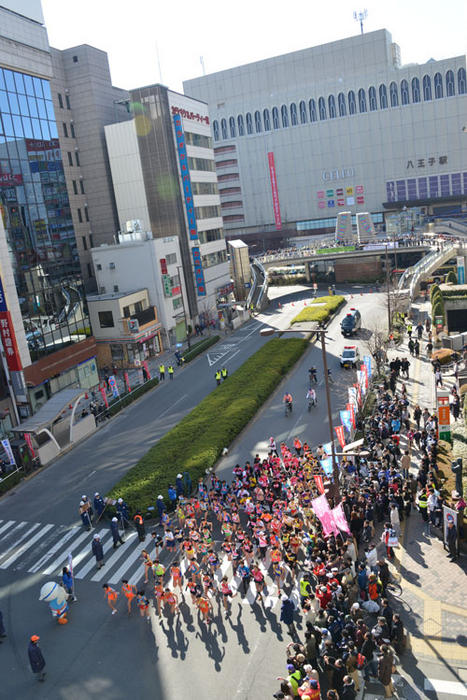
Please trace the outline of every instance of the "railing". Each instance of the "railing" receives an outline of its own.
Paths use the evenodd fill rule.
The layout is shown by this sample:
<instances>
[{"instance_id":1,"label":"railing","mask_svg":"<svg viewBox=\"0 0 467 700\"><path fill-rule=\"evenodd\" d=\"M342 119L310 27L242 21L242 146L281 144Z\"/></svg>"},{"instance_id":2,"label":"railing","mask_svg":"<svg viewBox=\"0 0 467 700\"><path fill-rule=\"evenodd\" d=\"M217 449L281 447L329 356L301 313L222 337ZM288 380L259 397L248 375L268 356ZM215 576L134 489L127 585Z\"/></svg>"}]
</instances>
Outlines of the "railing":
<instances>
[{"instance_id":1,"label":"railing","mask_svg":"<svg viewBox=\"0 0 467 700\"><path fill-rule=\"evenodd\" d=\"M412 278L409 290L411 299L413 300L415 295L416 290L422 276L423 275L440 265L452 256L453 251L460 247L459 244L450 244L444 246L440 251L436 251L422 259L422 263L418 268Z\"/></svg>"}]
</instances>

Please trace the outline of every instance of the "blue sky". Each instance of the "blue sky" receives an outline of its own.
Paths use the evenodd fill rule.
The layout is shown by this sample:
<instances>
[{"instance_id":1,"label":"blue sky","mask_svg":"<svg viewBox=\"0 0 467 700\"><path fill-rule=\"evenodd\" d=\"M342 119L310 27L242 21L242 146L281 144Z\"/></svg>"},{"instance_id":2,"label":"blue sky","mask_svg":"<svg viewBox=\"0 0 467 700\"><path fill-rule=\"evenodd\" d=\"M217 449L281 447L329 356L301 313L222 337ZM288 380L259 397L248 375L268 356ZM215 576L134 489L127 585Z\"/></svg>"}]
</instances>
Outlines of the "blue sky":
<instances>
[{"instance_id":1,"label":"blue sky","mask_svg":"<svg viewBox=\"0 0 467 700\"><path fill-rule=\"evenodd\" d=\"M431 0L363 0L361 5L345 0L328 0L324 2L297 0L286 2L278 0L205 0L201 2L144 0L78 0L41 0L51 45L60 49L86 43L106 51L109 55L113 84L127 89L161 81L175 90L182 91L182 81L203 74L199 56L203 56L207 73L348 37L360 32L359 24L353 19L353 12L368 9L368 16L364 24L365 32L386 28L401 48L402 63L422 63L431 58L439 59L466 54L467 0L446 0L442 3Z\"/></svg>"}]
</instances>

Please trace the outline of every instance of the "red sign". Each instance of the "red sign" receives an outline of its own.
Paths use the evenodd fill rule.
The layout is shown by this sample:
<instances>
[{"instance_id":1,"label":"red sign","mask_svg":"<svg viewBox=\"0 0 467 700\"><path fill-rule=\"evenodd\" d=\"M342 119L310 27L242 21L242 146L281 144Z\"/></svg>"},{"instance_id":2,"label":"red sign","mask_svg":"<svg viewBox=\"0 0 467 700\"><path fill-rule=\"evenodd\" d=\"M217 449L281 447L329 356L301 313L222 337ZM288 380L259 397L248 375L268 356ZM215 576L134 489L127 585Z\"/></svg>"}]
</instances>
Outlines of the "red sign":
<instances>
[{"instance_id":1,"label":"red sign","mask_svg":"<svg viewBox=\"0 0 467 700\"><path fill-rule=\"evenodd\" d=\"M32 458L35 458L35 452L32 443L32 441L30 433L24 433L24 438L28 446Z\"/></svg>"},{"instance_id":2,"label":"red sign","mask_svg":"<svg viewBox=\"0 0 467 700\"><path fill-rule=\"evenodd\" d=\"M17 345L16 337L14 328L9 311L0 311L0 334L9 370L14 371L21 371L22 367Z\"/></svg>"},{"instance_id":3,"label":"red sign","mask_svg":"<svg viewBox=\"0 0 467 700\"><path fill-rule=\"evenodd\" d=\"M168 274L167 269L167 265L166 260L165 258L161 258L160 261L161 273L164 275Z\"/></svg>"},{"instance_id":4,"label":"red sign","mask_svg":"<svg viewBox=\"0 0 467 700\"><path fill-rule=\"evenodd\" d=\"M2 173L0 176L0 186L18 186L23 184L23 179L21 174Z\"/></svg>"},{"instance_id":5,"label":"red sign","mask_svg":"<svg viewBox=\"0 0 467 700\"><path fill-rule=\"evenodd\" d=\"M341 447L344 448L346 444L345 439L344 432L344 428L342 425L334 428L335 429L338 440Z\"/></svg>"},{"instance_id":6,"label":"red sign","mask_svg":"<svg viewBox=\"0 0 467 700\"><path fill-rule=\"evenodd\" d=\"M45 151L55 149L60 149L59 139L44 140L36 139L25 139L26 149L28 152L33 151Z\"/></svg>"},{"instance_id":7,"label":"red sign","mask_svg":"<svg viewBox=\"0 0 467 700\"><path fill-rule=\"evenodd\" d=\"M272 196L273 206L275 221L275 226L276 230L281 230L282 226L277 182L274 157L274 152L268 152L269 173L270 177Z\"/></svg>"},{"instance_id":8,"label":"red sign","mask_svg":"<svg viewBox=\"0 0 467 700\"><path fill-rule=\"evenodd\" d=\"M129 380L129 377L127 372L124 372L124 377L128 392L131 392L131 388Z\"/></svg>"},{"instance_id":9,"label":"red sign","mask_svg":"<svg viewBox=\"0 0 467 700\"><path fill-rule=\"evenodd\" d=\"M181 287L179 286L174 286L176 287L172 287L172 296L175 296L180 294L181 292Z\"/></svg>"},{"instance_id":10,"label":"red sign","mask_svg":"<svg viewBox=\"0 0 467 700\"><path fill-rule=\"evenodd\" d=\"M105 387L100 386L99 389L100 392L103 400L106 407L108 407L108 401Z\"/></svg>"},{"instance_id":11,"label":"red sign","mask_svg":"<svg viewBox=\"0 0 467 700\"><path fill-rule=\"evenodd\" d=\"M205 124L209 124L209 117L201 115L197 113L190 112L184 109L173 106L171 107L172 115L178 114L182 117L186 119L194 120L200 122L204 122Z\"/></svg>"}]
</instances>

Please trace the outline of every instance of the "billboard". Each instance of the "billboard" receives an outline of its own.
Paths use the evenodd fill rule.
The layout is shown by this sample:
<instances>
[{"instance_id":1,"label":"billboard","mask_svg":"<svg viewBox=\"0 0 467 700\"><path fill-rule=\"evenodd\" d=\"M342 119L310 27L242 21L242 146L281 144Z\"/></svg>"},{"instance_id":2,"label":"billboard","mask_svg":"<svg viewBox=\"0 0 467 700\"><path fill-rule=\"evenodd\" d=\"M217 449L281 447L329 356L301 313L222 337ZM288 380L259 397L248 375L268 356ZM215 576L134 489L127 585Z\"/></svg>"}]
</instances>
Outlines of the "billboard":
<instances>
[{"instance_id":1,"label":"billboard","mask_svg":"<svg viewBox=\"0 0 467 700\"><path fill-rule=\"evenodd\" d=\"M281 230L282 226L281 219L280 207L277 183L276 171L275 167L274 154L273 152L268 152L268 159L270 180L271 186L273 207L275 222L275 226L276 230Z\"/></svg>"},{"instance_id":2,"label":"billboard","mask_svg":"<svg viewBox=\"0 0 467 700\"><path fill-rule=\"evenodd\" d=\"M194 266L195 282L196 282L197 292L198 296L206 296L206 289L203 269L202 264L201 256L199 247L192 247L192 254Z\"/></svg>"},{"instance_id":3,"label":"billboard","mask_svg":"<svg viewBox=\"0 0 467 700\"><path fill-rule=\"evenodd\" d=\"M196 219L194 207L192 190L188 164L188 160L185 137L180 114L174 114L173 118L177 145L177 149L184 194L185 206L189 232L189 236L191 240L197 240L198 236Z\"/></svg>"}]
</instances>

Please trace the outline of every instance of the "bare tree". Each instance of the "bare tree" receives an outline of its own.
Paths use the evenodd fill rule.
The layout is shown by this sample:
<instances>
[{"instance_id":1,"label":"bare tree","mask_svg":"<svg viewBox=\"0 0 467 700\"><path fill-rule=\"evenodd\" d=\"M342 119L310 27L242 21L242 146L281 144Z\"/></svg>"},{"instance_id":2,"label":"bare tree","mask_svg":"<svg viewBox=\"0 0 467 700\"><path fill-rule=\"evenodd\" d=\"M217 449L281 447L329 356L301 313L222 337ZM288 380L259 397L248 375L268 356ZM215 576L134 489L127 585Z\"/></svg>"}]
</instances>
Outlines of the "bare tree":
<instances>
[{"instance_id":1,"label":"bare tree","mask_svg":"<svg viewBox=\"0 0 467 700\"><path fill-rule=\"evenodd\" d=\"M386 359L386 352L388 341L388 333L386 328L381 325L375 325L367 329L369 330L370 336L365 342L366 347L371 356L375 360L377 372L379 375Z\"/></svg>"}]
</instances>

